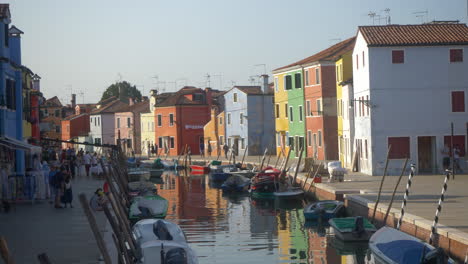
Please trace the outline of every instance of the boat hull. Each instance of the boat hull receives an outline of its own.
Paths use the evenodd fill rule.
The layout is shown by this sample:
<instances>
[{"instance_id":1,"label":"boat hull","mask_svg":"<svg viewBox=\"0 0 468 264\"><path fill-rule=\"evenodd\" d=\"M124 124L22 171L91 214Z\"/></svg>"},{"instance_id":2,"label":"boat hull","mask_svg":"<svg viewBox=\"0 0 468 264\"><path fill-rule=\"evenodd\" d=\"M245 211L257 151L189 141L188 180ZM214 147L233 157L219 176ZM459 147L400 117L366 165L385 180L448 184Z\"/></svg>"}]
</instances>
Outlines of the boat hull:
<instances>
[{"instance_id":1,"label":"boat hull","mask_svg":"<svg viewBox=\"0 0 468 264\"><path fill-rule=\"evenodd\" d=\"M340 239L344 241L368 241L370 238L377 230L374 225L371 224L367 219L363 218L363 232L358 235L353 231L355 226L356 217L348 217L344 218L335 218L328 220L332 231L336 238Z\"/></svg>"},{"instance_id":2,"label":"boat hull","mask_svg":"<svg viewBox=\"0 0 468 264\"><path fill-rule=\"evenodd\" d=\"M210 172L210 168L206 166L198 165L192 165L190 166L191 170L191 173L194 174L208 174Z\"/></svg>"},{"instance_id":3,"label":"boat hull","mask_svg":"<svg viewBox=\"0 0 468 264\"><path fill-rule=\"evenodd\" d=\"M320 218L326 221L330 220L331 218L340 217L344 215L344 203L340 201L335 201L329 200L331 201L320 201L309 204L305 207L303 212L305 219L311 221L315 221Z\"/></svg>"}]
</instances>

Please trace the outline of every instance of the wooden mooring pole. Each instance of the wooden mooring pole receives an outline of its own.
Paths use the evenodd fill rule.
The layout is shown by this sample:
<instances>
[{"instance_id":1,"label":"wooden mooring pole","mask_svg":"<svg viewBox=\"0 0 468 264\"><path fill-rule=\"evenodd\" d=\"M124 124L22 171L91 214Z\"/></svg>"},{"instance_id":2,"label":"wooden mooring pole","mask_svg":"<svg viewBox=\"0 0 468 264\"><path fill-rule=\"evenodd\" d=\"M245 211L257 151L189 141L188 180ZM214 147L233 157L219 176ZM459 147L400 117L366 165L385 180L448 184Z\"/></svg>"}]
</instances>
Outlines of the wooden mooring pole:
<instances>
[{"instance_id":1,"label":"wooden mooring pole","mask_svg":"<svg viewBox=\"0 0 468 264\"><path fill-rule=\"evenodd\" d=\"M0 237L0 253L5 264L13 264L15 263L12 256L11 256L10 252L8 248L8 245L4 237Z\"/></svg>"},{"instance_id":2,"label":"wooden mooring pole","mask_svg":"<svg viewBox=\"0 0 468 264\"><path fill-rule=\"evenodd\" d=\"M409 195L410 190L412 183L412 179L415 174L415 166L416 165L412 164L410 174L409 174L407 183L401 207L400 217L397 224L397 228L395 229L399 230L401 226L403 221L403 217L405 213L405 209L407 204L407 202Z\"/></svg>"},{"instance_id":3,"label":"wooden mooring pole","mask_svg":"<svg viewBox=\"0 0 468 264\"><path fill-rule=\"evenodd\" d=\"M292 185L295 185L296 184L296 180L300 165L302 159L303 151L304 153L304 148L301 148L300 154L297 166L296 165L296 169L295 171L293 180Z\"/></svg>"},{"instance_id":4,"label":"wooden mooring pole","mask_svg":"<svg viewBox=\"0 0 468 264\"><path fill-rule=\"evenodd\" d=\"M386 159L385 167L383 176L381 180L381 181L377 198L376 202L374 206L373 215L371 221L373 223L375 219L376 212L379 204L382 190L384 181L387 173L389 159L389 155L391 150L391 145L389 145L389 146Z\"/></svg>"},{"instance_id":5,"label":"wooden mooring pole","mask_svg":"<svg viewBox=\"0 0 468 264\"><path fill-rule=\"evenodd\" d=\"M392 194L391 199L388 206L383 222L385 224L386 224L388 215L389 215L390 210L391 210L395 195L401 180L403 176L406 169L407 163L409 159L407 158L406 158L400 175L398 179ZM414 164L410 165L413 166L413 165Z\"/></svg>"}]
</instances>

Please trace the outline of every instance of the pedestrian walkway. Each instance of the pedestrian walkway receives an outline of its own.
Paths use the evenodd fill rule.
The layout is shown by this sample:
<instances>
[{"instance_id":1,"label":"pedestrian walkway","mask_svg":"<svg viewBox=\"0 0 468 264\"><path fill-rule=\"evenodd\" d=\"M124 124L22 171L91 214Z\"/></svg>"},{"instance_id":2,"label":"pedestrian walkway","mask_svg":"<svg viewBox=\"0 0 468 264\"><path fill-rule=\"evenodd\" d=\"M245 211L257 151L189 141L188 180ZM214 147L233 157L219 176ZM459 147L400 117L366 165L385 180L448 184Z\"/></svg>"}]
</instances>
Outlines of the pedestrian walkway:
<instances>
[{"instance_id":1,"label":"pedestrian walkway","mask_svg":"<svg viewBox=\"0 0 468 264\"><path fill-rule=\"evenodd\" d=\"M41 253L47 253L52 263L65 263L69 264L80 263L99 263L100 253L87 219L79 202L78 194L82 192L86 194L88 200L97 188L102 186L102 180L98 180L84 177L76 179L72 182L73 186L73 202L74 208L55 209L48 201L35 202L34 204L28 203L20 203L13 207L9 213L0 212L0 235L6 238L9 248L17 264L21 264L38 263L37 255ZM105 235L110 231L102 211L94 214L100 229Z\"/></svg>"}]
</instances>

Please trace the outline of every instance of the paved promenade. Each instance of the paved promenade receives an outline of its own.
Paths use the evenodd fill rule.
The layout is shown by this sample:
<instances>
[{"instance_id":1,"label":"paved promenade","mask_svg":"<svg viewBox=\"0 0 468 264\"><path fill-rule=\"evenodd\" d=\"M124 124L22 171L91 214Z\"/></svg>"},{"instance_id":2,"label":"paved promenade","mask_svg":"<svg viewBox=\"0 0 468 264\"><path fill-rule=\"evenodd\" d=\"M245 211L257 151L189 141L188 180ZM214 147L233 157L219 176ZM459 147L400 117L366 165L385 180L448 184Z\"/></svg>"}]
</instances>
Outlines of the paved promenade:
<instances>
[{"instance_id":1,"label":"paved promenade","mask_svg":"<svg viewBox=\"0 0 468 264\"><path fill-rule=\"evenodd\" d=\"M97 187L102 186L102 181L88 178L79 178L73 181L73 202L74 208L56 209L47 201L35 202L35 204L27 203L18 204L7 214L0 212L0 235L6 238L9 248L17 264L25 264L38 263L37 255L41 253L47 253L52 263L65 263L69 264L80 263L86 264L99 263L100 254L89 224L78 199L78 194L82 192L86 193L88 200L92 195ZM100 229L105 235L109 234L109 227L106 226L107 222L102 212L97 212L95 216Z\"/></svg>"}]
</instances>

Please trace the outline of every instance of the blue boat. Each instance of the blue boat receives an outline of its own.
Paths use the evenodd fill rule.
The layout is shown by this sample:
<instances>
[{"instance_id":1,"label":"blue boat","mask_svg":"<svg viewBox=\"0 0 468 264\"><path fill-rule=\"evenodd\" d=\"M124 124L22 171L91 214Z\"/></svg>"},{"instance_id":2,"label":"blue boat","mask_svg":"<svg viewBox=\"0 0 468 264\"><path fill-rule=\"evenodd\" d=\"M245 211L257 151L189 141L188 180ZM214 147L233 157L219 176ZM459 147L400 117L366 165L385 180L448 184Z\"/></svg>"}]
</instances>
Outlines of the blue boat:
<instances>
[{"instance_id":1,"label":"blue boat","mask_svg":"<svg viewBox=\"0 0 468 264\"><path fill-rule=\"evenodd\" d=\"M309 204L305 207L303 212L305 219L313 221L317 220L321 217L321 220L327 221L332 218L344 216L345 212L344 203L340 201L330 200L324 200L322 201L314 202Z\"/></svg>"},{"instance_id":2,"label":"blue boat","mask_svg":"<svg viewBox=\"0 0 468 264\"><path fill-rule=\"evenodd\" d=\"M456 262L446 256L442 249L434 247L414 237L393 228L387 227L383 227L373 234L369 242L369 247L371 254L370 259L371 257L370 263L381 264L405 264L420 263L443 264L447 263L451 264Z\"/></svg>"},{"instance_id":3,"label":"blue boat","mask_svg":"<svg viewBox=\"0 0 468 264\"><path fill-rule=\"evenodd\" d=\"M231 175L231 172L237 171L237 168L234 166L236 165L221 165L217 166L210 166L210 171L209 175L211 180L214 181L224 181L228 179Z\"/></svg>"}]
</instances>

